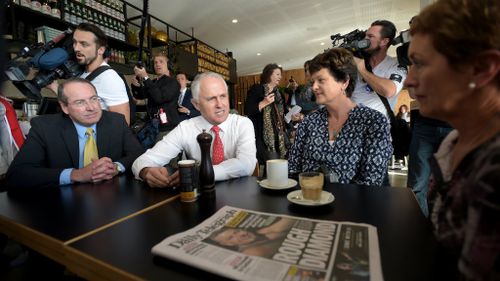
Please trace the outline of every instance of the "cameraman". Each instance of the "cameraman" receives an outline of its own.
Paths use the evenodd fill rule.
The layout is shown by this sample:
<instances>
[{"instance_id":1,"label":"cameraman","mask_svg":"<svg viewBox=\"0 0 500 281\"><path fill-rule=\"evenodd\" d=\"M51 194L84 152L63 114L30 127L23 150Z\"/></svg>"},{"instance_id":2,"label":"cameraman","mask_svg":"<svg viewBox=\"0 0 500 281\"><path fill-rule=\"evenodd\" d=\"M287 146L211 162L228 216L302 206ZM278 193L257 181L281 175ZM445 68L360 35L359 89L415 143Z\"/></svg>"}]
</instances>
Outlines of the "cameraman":
<instances>
[{"instance_id":1,"label":"cameraman","mask_svg":"<svg viewBox=\"0 0 500 281\"><path fill-rule=\"evenodd\" d=\"M368 55L367 62L363 59L354 57L358 72L359 73L354 91L351 98L356 104L362 104L366 106L379 111L385 115L389 123L389 116L386 107L381 98L376 93L388 99L396 96L402 88L407 73L406 68L398 65L397 59L387 55L387 51L396 34L396 28L392 22L385 20L377 20L371 24L371 26L366 32L365 38L370 40L370 46L364 50ZM367 65L371 70L367 69Z\"/></svg>"},{"instance_id":2,"label":"cameraman","mask_svg":"<svg viewBox=\"0 0 500 281\"><path fill-rule=\"evenodd\" d=\"M93 24L89 23L80 23L76 28L73 35L73 47L77 62L81 65L85 65L85 72L79 77L86 78L93 72L102 66L109 66L104 60L104 55L107 44L107 38L103 31ZM130 124L130 107L125 84L116 71L110 68L104 71L90 81L97 90L98 95L102 100L101 105L102 109L123 114L127 123ZM53 91L57 92L58 83L55 81L47 87Z\"/></svg>"}]
</instances>

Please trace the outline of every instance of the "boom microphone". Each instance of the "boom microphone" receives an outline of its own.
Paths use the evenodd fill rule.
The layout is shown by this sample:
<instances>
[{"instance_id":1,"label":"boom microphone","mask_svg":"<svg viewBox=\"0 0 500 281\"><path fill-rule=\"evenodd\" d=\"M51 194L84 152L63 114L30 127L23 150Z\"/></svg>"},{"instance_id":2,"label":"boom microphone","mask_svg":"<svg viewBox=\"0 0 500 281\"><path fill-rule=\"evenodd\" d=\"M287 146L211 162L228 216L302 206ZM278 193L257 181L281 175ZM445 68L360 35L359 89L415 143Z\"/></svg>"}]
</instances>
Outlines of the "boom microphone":
<instances>
[{"instance_id":1,"label":"boom microphone","mask_svg":"<svg viewBox=\"0 0 500 281\"><path fill-rule=\"evenodd\" d=\"M59 66L69 59L69 55L65 49L61 48L54 48L46 52L39 53L30 60L30 63L35 67L42 70L51 70Z\"/></svg>"}]
</instances>

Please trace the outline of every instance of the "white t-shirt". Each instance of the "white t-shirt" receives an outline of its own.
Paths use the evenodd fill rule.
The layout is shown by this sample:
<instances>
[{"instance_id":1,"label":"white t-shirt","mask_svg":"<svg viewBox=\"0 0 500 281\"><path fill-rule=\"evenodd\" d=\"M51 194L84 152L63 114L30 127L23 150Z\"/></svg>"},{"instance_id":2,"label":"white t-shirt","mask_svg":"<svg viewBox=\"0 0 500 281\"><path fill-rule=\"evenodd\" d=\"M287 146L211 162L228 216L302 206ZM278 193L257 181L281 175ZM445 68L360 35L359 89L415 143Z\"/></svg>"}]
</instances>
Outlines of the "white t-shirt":
<instances>
[{"instance_id":1,"label":"white t-shirt","mask_svg":"<svg viewBox=\"0 0 500 281\"><path fill-rule=\"evenodd\" d=\"M399 66L397 59L389 56L386 56L383 61L378 64L373 70L373 74L379 77L389 79L396 85L396 93L393 98L397 96L401 90L408 71L404 67ZM380 98L376 93L364 80L362 76L358 73L358 75L355 88L352 95L351 100L357 104L362 104L378 111L388 118L386 109Z\"/></svg>"},{"instance_id":2,"label":"white t-shirt","mask_svg":"<svg viewBox=\"0 0 500 281\"><path fill-rule=\"evenodd\" d=\"M108 69L93 79L91 83L96 87L98 96L102 99L101 108L107 111L109 106L114 106L126 103L130 102L129 101L125 85L122 79L114 69ZM79 77L85 78L92 72L85 72ZM104 62L100 65L109 65Z\"/></svg>"},{"instance_id":3,"label":"white t-shirt","mask_svg":"<svg viewBox=\"0 0 500 281\"><path fill-rule=\"evenodd\" d=\"M246 117L234 114L229 114L228 118L222 123L218 125L221 129L219 133L224 147L224 161L217 165L214 165L214 172L215 180L219 181L251 175L255 168L257 162L256 155L255 133L254 132L253 123ZM201 160L201 151L196 138L203 130L215 137L211 129L213 125L206 121L203 116L198 116L182 122L153 147L135 160L132 166L132 171L137 179L140 179L139 174L142 169L146 167L160 167L167 164L182 151L184 151L188 159Z\"/></svg>"}]
</instances>

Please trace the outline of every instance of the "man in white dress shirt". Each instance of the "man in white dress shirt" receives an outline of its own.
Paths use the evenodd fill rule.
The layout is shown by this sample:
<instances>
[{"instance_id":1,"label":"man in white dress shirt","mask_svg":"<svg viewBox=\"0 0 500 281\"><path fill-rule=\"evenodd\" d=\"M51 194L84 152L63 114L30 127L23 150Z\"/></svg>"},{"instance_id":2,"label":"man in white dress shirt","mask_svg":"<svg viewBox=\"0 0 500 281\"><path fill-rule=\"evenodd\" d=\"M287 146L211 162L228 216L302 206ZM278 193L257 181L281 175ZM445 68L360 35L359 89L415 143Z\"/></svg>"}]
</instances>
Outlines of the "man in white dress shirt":
<instances>
[{"instance_id":1,"label":"man in white dress shirt","mask_svg":"<svg viewBox=\"0 0 500 281\"><path fill-rule=\"evenodd\" d=\"M165 165L183 151L188 159L201 160L201 152L196 137L204 130L215 138L212 128L216 124L220 129L220 136L223 144L224 160L220 163L214 166L215 181L219 181L251 175L257 162L256 155L255 135L252 122L246 117L233 114L229 114L229 98L227 85L222 77L218 73L206 72L196 76L192 83L193 105L201 112L200 116L182 122L152 148L148 150L133 163L132 170L136 178L147 182L150 187L173 187L179 183L179 176L177 171L170 175Z\"/></svg>"}]
</instances>

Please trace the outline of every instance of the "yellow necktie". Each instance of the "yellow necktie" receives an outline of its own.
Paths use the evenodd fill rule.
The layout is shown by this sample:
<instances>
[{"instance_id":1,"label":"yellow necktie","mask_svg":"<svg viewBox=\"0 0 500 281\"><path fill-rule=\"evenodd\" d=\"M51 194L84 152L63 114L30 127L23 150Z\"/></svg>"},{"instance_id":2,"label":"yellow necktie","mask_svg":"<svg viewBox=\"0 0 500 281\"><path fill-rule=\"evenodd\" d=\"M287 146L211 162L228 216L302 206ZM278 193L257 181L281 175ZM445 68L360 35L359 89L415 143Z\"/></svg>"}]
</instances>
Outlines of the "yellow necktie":
<instances>
[{"instance_id":1,"label":"yellow necktie","mask_svg":"<svg viewBox=\"0 0 500 281\"><path fill-rule=\"evenodd\" d=\"M98 160L98 152L96 143L94 137L92 128L89 128L86 130L87 140L84 147L84 164L83 162L84 167L91 163L93 159L94 160Z\"/></svg>"}]
</instances>

